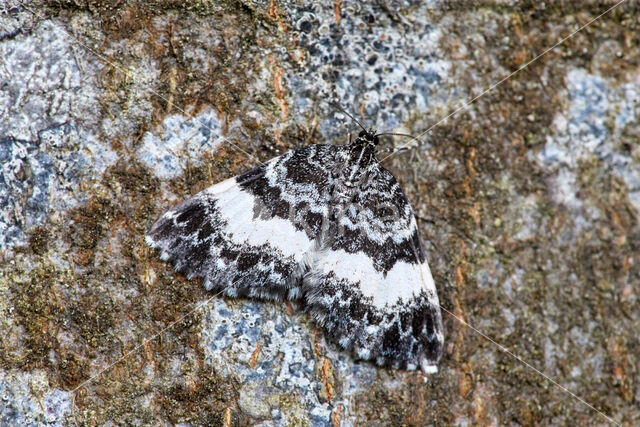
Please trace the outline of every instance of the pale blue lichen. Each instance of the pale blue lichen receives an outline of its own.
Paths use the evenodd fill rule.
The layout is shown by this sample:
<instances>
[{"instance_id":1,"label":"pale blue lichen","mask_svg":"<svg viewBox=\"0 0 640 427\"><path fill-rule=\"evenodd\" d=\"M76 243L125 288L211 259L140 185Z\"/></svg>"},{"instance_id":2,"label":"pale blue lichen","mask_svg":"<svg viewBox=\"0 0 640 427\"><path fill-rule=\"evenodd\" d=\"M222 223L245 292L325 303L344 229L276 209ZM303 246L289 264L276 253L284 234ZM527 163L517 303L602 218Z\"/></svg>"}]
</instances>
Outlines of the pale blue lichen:
<instances>
[{"instance_id":1,"label":"pale blue lichen","mask_svg":"<svg viewBox=\"0 0 640 427\"><path fill-rule=\"evenodd\" d=\"M47 375L44 371L24 372L6 372L0 371L0 425L26 425L33 426L38 425L61 426L66 425L66 421L71 411L72 401L72 393L62 390L49 388Z\"/></svg>"},{"instance_id":2,"label":"pale blue lichen","mask_svg":"<svg viewBox=\"0 0 640 427\"><path fill-rule=\"evenodd\" d=\"M60 25L52 21L45 21L29 34L20 33L0 44L0 54L3 58L3 65L0 69L0 139L0 250L25 243L27 229L43 224L51 212L70 208L86 201L87 195L78 190L82 181L91 182L117 160L115 153L85 126L96 122L99 112L94 78L85 78L80 67L86 72L94 71L91 62L80 61L74 53L73 43Z\"/></svg>"},{"instance_id":3,"label":"pale blue lichen","mask_svg":"<svg viewBox=\"0 0 640 427\"><path fill-rule=\"evenodd\" d=\"M242 385L241 394L255 395L255 390L259 389L262 406L249 410L263 416L268 412L275 426L287 425L301 408L313 425L331 425L330 416L338 405L349 409L350 397L366 390L376 378L376 367L368 362L356 361L346 352L338 350L332 343L327 341L321 331L314 337L314 329L302 313L285 313L282 305L262 302L215 299L208 303L201 329L201 340L207 363L216 368L223 376L234 376ZM341 392L329 402L323 396L323 379L318 364L322 364L326 356L332 367L332 381L341 385ZM278 398L283 395L293 395L299 398L298 405L292 408L280 407ZM343 409L345 420L352 416L348 409ZM315 355L315 345L322 349L322 355ZM250 406L249 401L245 397L243 406ZM255 359L252 367L252 355Z\"/></svg>"},{"instance_id":4,"label":"pale blue lichen","mask_svg":"<svg viewBox=\"0 0 640 427\"><path fill-rule=\"evenodd\" d=\"M145 133L137 153L138 159L150 169L156 177L164 179L174 178L181 175L189 164L195 167L202 165L205 153L213 153L224 139L221 135L221 123L213 109L208 109L194 117L187 118L179 114L168 116L157 131Z\"/></svg>"},{"instance_id":5,"label":"pale blue lichen","mask_svg":"<svg viewBox=\"0 0 640 427\"><path fill-rule=\"evenodd\" d=\"M0 141L0 249L24 243L27 232L31 227L44 224L50 212L68 209L85 202L88 196L82 192L78 191L82 181L90 182L95 179L95 174L102 174L107 167L115 163L116 159L115 153L102 145L89 133L69 123L62 123L40 131L36 141L18 140L9 137Z\"/></svg>"},{"instance_id":6,"label":"pale blue lichen","mask_svg":"<svg viewBox=\"0 0 640 427\"><path fill-rule=\"evenodd\" d=\"M640 163L634 160L622 146L615 145L625 131L635 136L639 131L640 116L638 112L640 101L640 95L637 88L639 82L637 78L621 85L598 75L591 74L583 69L573 69L567 73L566 80L568 91L568 108L566 112L558 112L555 117L553 133L548 136L544 149L538 154L538 161L545 167L557 171L552 181L555 189L553 193L556 201L575 208L582 207L582 202L576 193L579 189L575 168L582 162L592 157L604 162L611 171L623 179L629 191L629 200L640 213Z\"/></svg>"},{"instance_id":7,"label":"pale blue lichen","mask_svg":"<svg viewBox=\"0 0 640 427\"><path fill-rule=\"evenodd\" d=\"M327 109L327 105L321 105L324 100L337 101L342 107L361 118L369 125L382 130L391 130L403 125L411 112L425 113L433 104L441 104L448 95L439 92L440 84L444 80L451 65L438 51L438 42L443 35L441 27L435 25L427 18L429 9L434 7L433 2L418 2L409 9L402 10L393 8L399 13L393 16L383 13L375 5L364 2L343 4L339 25L334 8L308 1L284 6L288 15L298 17L293 31L304 53L300 61L288 67L287 81L291 88L297 111L306 112L311 106L320 104L320 108ZM344 129L336 128L334 122L330 120L322 123L320 128L324 136L333 137L344 134ZM405 24L396 24L393 20L404 20ZM348 119L349 126L355 126ZM361 107L364 117L360 115Z\"/></svg>"}]
</instances>

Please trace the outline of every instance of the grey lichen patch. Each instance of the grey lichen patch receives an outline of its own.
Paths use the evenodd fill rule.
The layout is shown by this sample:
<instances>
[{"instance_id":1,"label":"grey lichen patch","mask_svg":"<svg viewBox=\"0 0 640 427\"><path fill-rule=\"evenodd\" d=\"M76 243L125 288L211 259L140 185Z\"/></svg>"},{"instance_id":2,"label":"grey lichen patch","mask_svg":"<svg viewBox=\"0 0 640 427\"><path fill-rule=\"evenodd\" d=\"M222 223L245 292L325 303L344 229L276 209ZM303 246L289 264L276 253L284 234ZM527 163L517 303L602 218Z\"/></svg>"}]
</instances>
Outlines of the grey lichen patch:
<instances>
[{"instance_id":1,"label":"grey lichen patch","mask_svg":"<svg viewBox=\"0 0 640 427\"><path fill-rule=\"evenodd\" d=\"M351 396L361 392L362 387L370 385L375 377L375 368L366 362L357 362L325 340L320 331L312 331L302 315L288 312L281 306L267 303L223 301L210 301L202 327L201 338L207 363L216 368L220 374L234 378L238 381L243 398L241 408L247 408L250 414L268 414L278 425L297 424L326 425L337 409L344 413L343 418L353 417L354 413L341 409L350 406ZM256 390L260 390L260 404L250 405L247 395L256 395Z\"/></svg>"},{"instance_id":2,"label":"grey lichen patch","mask_svg":"<svg viewBox=\"0 0 640 427\"><path fill-rule=\"evenodd\" d=\"M11 138L19 140L35 140L40 130L48 128L53 124L59 124L81 119L92 124L98 111L94 81L90 79L83 79L80 66L92 69L92 64L74 57L74 49L65 30L56 22L46 21L31 29L32 33L20 34L13 38L5 40L0 47L5 66L2 70L4 83L0 89L0 114L8 119L0 122L0 132L4 138ZM29 81L32 86L23 87L25 81Z\"/></svg>"},{"instance_id":3,"label":"grey lichen patch","mask_svg":"<svg viewBox=\"0 0 640 427\"><path fill-rule=\"evenodd\" d=\"M36 370L30 373L22 372L10 373L0 372L0 419L0 423L8 425L45 425L60 426L65 425L71 411L72 403L71 394L59 389L53 389L49 386L46 371Z\"/></svg>"},{"instance_id":4,"label":"grey lichen patch","mask_svg":"<svg viewBox=\"0 0 640 427\"><path fill-rule=\"evenodd\" d=\"M88 187L96 181L90 174L94 172L101 173L115 161L115 154L97 143L90 134L78 130L77 126L67 123L52 126L39 132L35 141L12 139L4 139L0 145L0 158L3 163L0 173L0 229L3 233L0 239L0 246L9 248L25 243L28 228L42 225L53 211L72 208L86 201L86 197L77 191L80 186Z\"/></svg>"},{"instance_id":5,"label":"grey lichen patch","mask_svg":"<svg viewBox=\"0 0 640 427\"><path fill-rule=\"evenodd\" d=\"M164 179L174 178L181 175L185 172L186 167L197 167L202 165L202 160L206 160L205 153L214 151L222 143L221 124L215 112L211 110L207 110L189 120L184 120L181 115L168 116L163 123L159 136L151 132L145 133L138 149L138 159L159 178Z\"/></svg>"},{"instance_id":6,"label":"grey lichen patch","mask_svg":"<svg viewBox=\"0 0 640 427\"><path fill-rule=\"evenodd\" d=\"M346 2L336 9L308 2L298 4L286 3L277 10L290 22L288 31L294 35L294 42L284 39L292 59L287 62L287 82L291 85L292 97L298 109L304 112L315 109L330 112L331 108L325 102L326 97L336 100L373 126L384 130L399 127L409 116L409 111L425 113L447 95L439 91L439 85L449 70L450 62L441 56L437 43L444 36L441 27L432 25L429 15L431 2L417 2L402 10L385 12L375 5L364 2ZM333 138L344 136L345 128L336 128L333 121L323 121L319 127L323 136ZM395 19L404 20L408 25L393 25Z\"/></svg>"},{"instance_id":7,"label":"grey lichen patch","mask_svg":"<svg viewBox=\"0 0 640 427\"><path fill-rule=\"evenodd\" d=\"M89 128L96 123L99 110L95 82L95 63L76 56L67 32L58 22L46 21L25 29L0 44L3 66L0 72L5 82L0 89L0 163L0 248L5 249L26 243L26 234L31 227L41 226L53 211L71 208L86 201L77 190L81 185L90 186L96 181L94 173L101 174L115 159L115 154L96 139L97 130ZM89 72L91 77L83 78L82 72ZM20 14L16 12L16 22Z\"/></svg>"}]
</instances>

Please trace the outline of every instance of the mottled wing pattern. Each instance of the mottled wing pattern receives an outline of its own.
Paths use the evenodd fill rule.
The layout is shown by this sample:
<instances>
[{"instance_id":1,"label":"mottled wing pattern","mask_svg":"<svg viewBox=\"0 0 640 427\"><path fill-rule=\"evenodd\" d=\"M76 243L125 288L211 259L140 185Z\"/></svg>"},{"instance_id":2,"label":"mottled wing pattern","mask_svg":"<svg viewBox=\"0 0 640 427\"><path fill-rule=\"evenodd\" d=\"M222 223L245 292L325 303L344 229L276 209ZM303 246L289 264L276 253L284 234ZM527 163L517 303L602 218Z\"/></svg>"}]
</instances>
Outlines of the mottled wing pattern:
<instances>
[{"instance_id":1,"label":"mottled wing pattern","mask_svg":"<svg viewBox=\"0 0 640 427\"><path fill-rule=\"evenodd\" d=\"M147 243L160 250L162 258L172 262L178 270L190 278L200 278L208 290L224 291L227 296L272 299L286 298L295 284L296 278L302 276L302 258L312 245L304 232L282 233L282 220L265 220L260 215L260 206L255 197L243 189L242 185L249 187L268 173L278 159L240 176L229 179L204 190L163 215L153 226L147 236Z\"/></svg>"},{"instance_id":2,"label":"mottled wing pattern","mask_svg":"<svg viewBox=\"0 0 640 427\"><path fill-rule=\"evenodd\" d=\"M321 227L322 219L326 217L329 196L325 188L333 173L322 166L325 161L334 162L335 153L326 145L317 145L288 152L250 171L212 186L163 214L146 236L147 243L160 250L162 258L172 262L177 269L188 277L201 279L208 290L224 291L227 296L271 299L298 299L300 280L306 270L306 262Z\"/></svg>"},{"instance_id":3,"label":"mottled wing pattern","mask_svg":"<svg viewBox=\"0 0 640 427\"><path fill-rule=\"evenodd\" d=\"M410 369L420 367L426 372L434 371L441 354L443 338L440 308L433 280L420 243L415 218L406 196L391 173L375 163L363 171L359 186L351 190L343 207L337 207L334 228L325 236L322 248L317 252L312 265L304 280L303 291L310 312L339 342L343 347L351 349L361 358L375 360L378 364Z\"/></svg>"},{"instance_id":4,"label":"mottled wing pattern","mask_svg":"<svg viewBox=\"0 0 640 427\"><path fill-rule=\"evenodd\" d=\"M432 372L441 354L442 328L438 301L430 271L420 244L414 216L406 197L393 176L379 165L372 152L356 144L347 146L316 145L291 151L243 174L215 185L199 193L163 215L153 226L147 236L148 244L160 250L162 258L171 262L188 277L202 279L206 288L224 292L227 296L300 300L318 323L326 328L342 347L352 349L361 358L375 360L378 364L410 369L420 367L426 372Z\"/></svg>"}]
</instances>

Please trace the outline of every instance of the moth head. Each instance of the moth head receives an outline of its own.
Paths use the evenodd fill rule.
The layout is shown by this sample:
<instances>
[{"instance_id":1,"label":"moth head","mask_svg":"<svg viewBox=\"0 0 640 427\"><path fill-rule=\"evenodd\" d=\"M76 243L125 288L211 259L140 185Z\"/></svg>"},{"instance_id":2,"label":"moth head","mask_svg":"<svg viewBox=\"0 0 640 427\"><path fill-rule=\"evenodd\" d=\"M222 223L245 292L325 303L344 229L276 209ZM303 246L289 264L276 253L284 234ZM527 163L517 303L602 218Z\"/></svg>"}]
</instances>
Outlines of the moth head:
<instances>
[{"instance_id":1,"label":"moth head","mask_svg":"<svg viewBox=\"0 0 640 427\"><path fill-rule=\"evenodd\" d=\"M375 146L379 145L379 137L375 130L375 129L372 128L368 130L363 129L363 130L359 132L358 139L362 142Z\"/></svg>"}]
</instances>

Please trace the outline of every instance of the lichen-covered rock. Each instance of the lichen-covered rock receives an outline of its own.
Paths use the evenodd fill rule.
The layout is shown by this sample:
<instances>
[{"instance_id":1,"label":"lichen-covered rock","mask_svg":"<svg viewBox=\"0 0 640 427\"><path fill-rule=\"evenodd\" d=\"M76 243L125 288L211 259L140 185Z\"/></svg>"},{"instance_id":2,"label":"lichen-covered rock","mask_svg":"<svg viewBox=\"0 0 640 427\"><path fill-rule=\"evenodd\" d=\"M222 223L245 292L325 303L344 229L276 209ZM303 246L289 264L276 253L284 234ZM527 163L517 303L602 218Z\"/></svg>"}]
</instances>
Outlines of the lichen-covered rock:
<instances>
[{"instance_id":1,"label":"lichen-covered rock","mask_svg":"<svg viewBox=\"0 0 640 427\"><path fill-rule=\"evenodd\" d=\"M0 382L0 421L9 424L175 424L252 425L605 424L607 419L523 363L514 354L618 422L628 426L640 423L639 299L640 267L640 26L638 5L625 2L446 120L442 119L608 8L597 1L537 3L414 1L346 2L280 1L162 2L76 2L24 3L10 0L0 6ZM383 162L398 178L413 204L443 308L446 350L438 374L425 377L417 373L382 369L342 352L293 305L218 298L173 271L144 243L144 234L162 211L209 185L242 172L293 147L315 143L344 143L359 127L327 103L335 99L360 120L381 130L422 134L418 142L395 137L387 146L410 146Z\"/></svg>"},{"instance_id":2,"label":"lichen-covered rock","mask_svg":"<svg viewBox=\"0 0 640 427\"><path fill-rule=\"evenodd\" d=\"M185 118L179 115L170 116L164 121L159 137L152 132L146 133L138 150L138 160L153 172L155 176L162 179L174 178L183 174L187 166L198 167L202 165L204 153L213 152L221 142L221 124L215 112L210 109L186 121Z\"/></svg>"},{"instance_id":3,"label":"lichen-covered rock","mask_svg":"<svg viewBox=\"0 0 640 427\"><path fill-rule=\"evenodd\" d=\"M87 195L76 193L81 179L88 182L98 179L105 169L115 162L116 157L108 145L95 140L99 130L95 128L98 118L98 93L93 74L83 78L79 63L74 57L73 41L61 25L46 21L33 28L33 36L25 37L17 29L5 35L6 39L0 45L0 53L5 65L0 93L0 210L0 248L9 249L18 243L24 243L26 239L25 231L44 222L51 213L68 209L86 201ZM88 64L84 68L85 73L98 72Z\"/></svg>"},{"instance_id":4,"label":"lichen-covered rock","mask_svg":"<svg viewBox=\"0 0 640 427\"><path fill-rule=\"evenodd\" d=\"M36 371L29 373L12 373L0 372L0 422L4 425L43 425L60 426L65 425L71 412L72 400L72 393L58 389L51 389L48 383L48 374L42 371Z\"/></svg>"}]
</instances>

